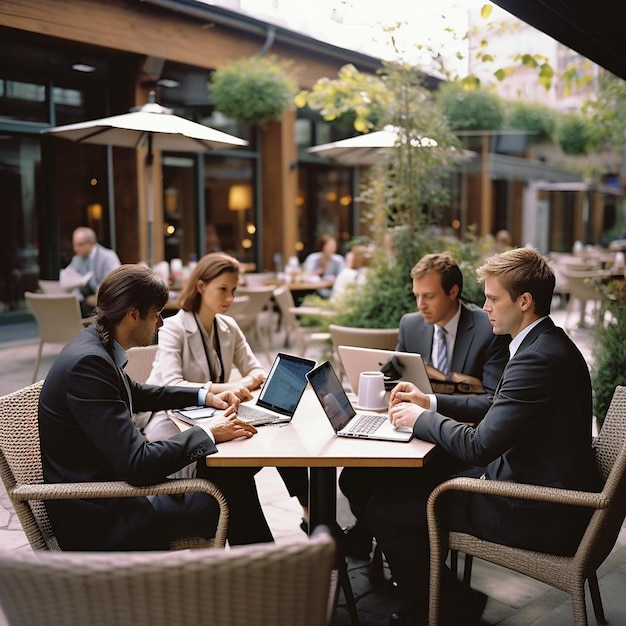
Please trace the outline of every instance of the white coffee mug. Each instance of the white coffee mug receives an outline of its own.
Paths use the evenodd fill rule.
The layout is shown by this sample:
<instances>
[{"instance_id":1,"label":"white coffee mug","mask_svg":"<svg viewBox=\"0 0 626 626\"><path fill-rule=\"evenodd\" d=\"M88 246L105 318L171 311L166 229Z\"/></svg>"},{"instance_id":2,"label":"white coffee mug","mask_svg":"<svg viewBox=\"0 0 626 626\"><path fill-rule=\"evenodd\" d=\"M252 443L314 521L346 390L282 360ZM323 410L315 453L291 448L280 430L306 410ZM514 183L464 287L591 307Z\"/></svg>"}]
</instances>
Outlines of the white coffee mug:
<instances>
[{"instance_id":1,"label":"white coffee mug","mask_svg":"<svg viewBox=\"0 0 626 626\"><path fill-rule=\"evenodd\" d=\"M384 374L379 371L367 371L361 373L359 378L358 397L358 401L359 407L364 409L379 410L386 408L386 403L384 381Z\"/></svg>"}]
</instances>

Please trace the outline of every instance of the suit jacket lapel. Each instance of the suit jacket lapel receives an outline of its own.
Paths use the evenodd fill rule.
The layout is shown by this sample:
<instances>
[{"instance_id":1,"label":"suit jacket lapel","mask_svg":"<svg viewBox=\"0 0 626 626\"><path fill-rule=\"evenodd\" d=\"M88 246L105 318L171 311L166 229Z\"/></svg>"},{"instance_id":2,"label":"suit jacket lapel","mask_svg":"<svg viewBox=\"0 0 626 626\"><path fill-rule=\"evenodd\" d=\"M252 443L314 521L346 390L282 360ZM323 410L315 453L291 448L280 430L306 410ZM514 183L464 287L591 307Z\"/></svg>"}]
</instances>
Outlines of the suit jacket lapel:
<instances>
[{"instance_id":1,"label":"suit jacket lapel","mask_svg":"<svg viewBox=\"0 0 626 626\"><path fill-rule=\"evenodd\" d=\"M451 371L460 372L464 371L466 361L473 339L472 329L474 325L473 317L468 309L461 303L461 311L452 358L451 367Z\"/></svg>"}]
</instances>

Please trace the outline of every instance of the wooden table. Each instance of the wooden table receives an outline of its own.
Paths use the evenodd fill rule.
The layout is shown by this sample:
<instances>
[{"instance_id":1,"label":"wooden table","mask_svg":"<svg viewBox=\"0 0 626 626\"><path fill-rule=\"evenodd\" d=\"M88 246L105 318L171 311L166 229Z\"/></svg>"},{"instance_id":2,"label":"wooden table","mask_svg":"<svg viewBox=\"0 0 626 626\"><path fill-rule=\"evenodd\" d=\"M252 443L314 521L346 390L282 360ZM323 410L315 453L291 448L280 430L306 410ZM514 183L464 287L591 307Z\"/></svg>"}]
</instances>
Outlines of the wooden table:
<instances>
[{"instance_id":1,"label":"wooden table","mask_svg":"<svg viewBox=\"0 0 626 626\"><path fill-rule=\"evenodd\" d=\"M436 445L415 438L407 443L354 439L336 436L312 390L308 386L290 424L262 426L254 437L219 443L219 453L207 457L207 465L216 467L267 466L296 466L309 468L310 478L309 503L310 529L321 523L332 527L336 522L336 468L341 467L423 467L435 452ZM184 428L189 426L177 421L179 427Z\"/></svg>"}]
</instances>

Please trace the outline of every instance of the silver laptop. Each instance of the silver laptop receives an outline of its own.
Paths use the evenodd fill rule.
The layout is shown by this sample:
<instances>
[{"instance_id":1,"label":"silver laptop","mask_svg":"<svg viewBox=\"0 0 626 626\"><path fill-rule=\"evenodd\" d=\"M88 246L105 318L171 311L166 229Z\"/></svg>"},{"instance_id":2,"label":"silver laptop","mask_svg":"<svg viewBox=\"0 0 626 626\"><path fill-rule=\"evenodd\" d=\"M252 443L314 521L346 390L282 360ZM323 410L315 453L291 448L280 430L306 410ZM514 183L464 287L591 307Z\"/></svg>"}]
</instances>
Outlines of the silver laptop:
<instances>
[{"instance_id":1,"label":"silver laptop","mask_svg":"<svg viewBox=\"0 0 626 626\"><path fill-rule=\"evenodd\" d=\"M358 412L354 409L347 396L332 365L327 360L307 373L306 376L334 430L338 436L404 442L408 442L413 436L411 429L405 428L395 428L389 421L387 414Z\"/></svg>"},{"instance_id":2,"label":"silver laptop","mask_svg":"<svg viewBox=\"0 0 626 626\"><path fill-rule=\"evenodd\" d=\"M413 383L424 393L432 393L432 389L424 360L421 354L360 347L347 346L339 345L338 350L341 361L354 395L358 395L358 383L361 372L368 371L378 371L390 358L395 356L403 367L401 380Z\"/></svg>"},{"instance_id":3,"label":"silver laptop","mask_svg":"<svg viewBox=\"0 0 626 626\"><path fill-rule=\"evenodd\" d=\"M237 415L239 419L256 426L272 423L283 423L288 422L292 419L307 384L306 374L314 368L316 362L312 360L293 355L278 353L257 399L240 405ZM198 419L205 419L221 413L221 411L207 407L194 407L187 409L173 411L174 415L184 421L193 423Z\"/></svg>"}]
</instances>

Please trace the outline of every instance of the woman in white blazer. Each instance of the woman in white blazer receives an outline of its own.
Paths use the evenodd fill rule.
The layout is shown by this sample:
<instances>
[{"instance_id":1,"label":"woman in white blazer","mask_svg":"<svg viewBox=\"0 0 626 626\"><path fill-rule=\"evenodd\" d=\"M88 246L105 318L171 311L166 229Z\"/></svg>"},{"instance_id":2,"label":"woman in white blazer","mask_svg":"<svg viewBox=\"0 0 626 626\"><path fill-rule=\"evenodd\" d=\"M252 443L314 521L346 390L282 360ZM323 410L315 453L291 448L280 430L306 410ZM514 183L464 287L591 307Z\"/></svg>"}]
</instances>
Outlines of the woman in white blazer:
<instances>
[{"instance_id":1,"label":"woman in white blazer","mask_svg":"<svg viewBox=\"0 0 626 626\"><path fill-rule=\"evenodd\" d=\"M259 388L265 380L267 373L254 354L236 321L227 315L234 298L239 279L239 263L235 258L220 252L206 254L197 264L180 295L178 302L181 310L174 316L167 318L159 331L157 355L147 382L151 384L205 387L212 392L232 391L243 401L252 399L251 392ZM305 515L308 504L308 476L305 468L278 468L291 496L297 496ZM167 439L178 431L164 413L154 413L143 427L144 436L150 441ZM260 468L224 468L218 474L227 474L229 479L236 472L258 472ZM234 381L229 380L234 366L242 377ZM217 468L211 468L207 476L219 484L215 476Z\"/></svg>"}]
</instances>

